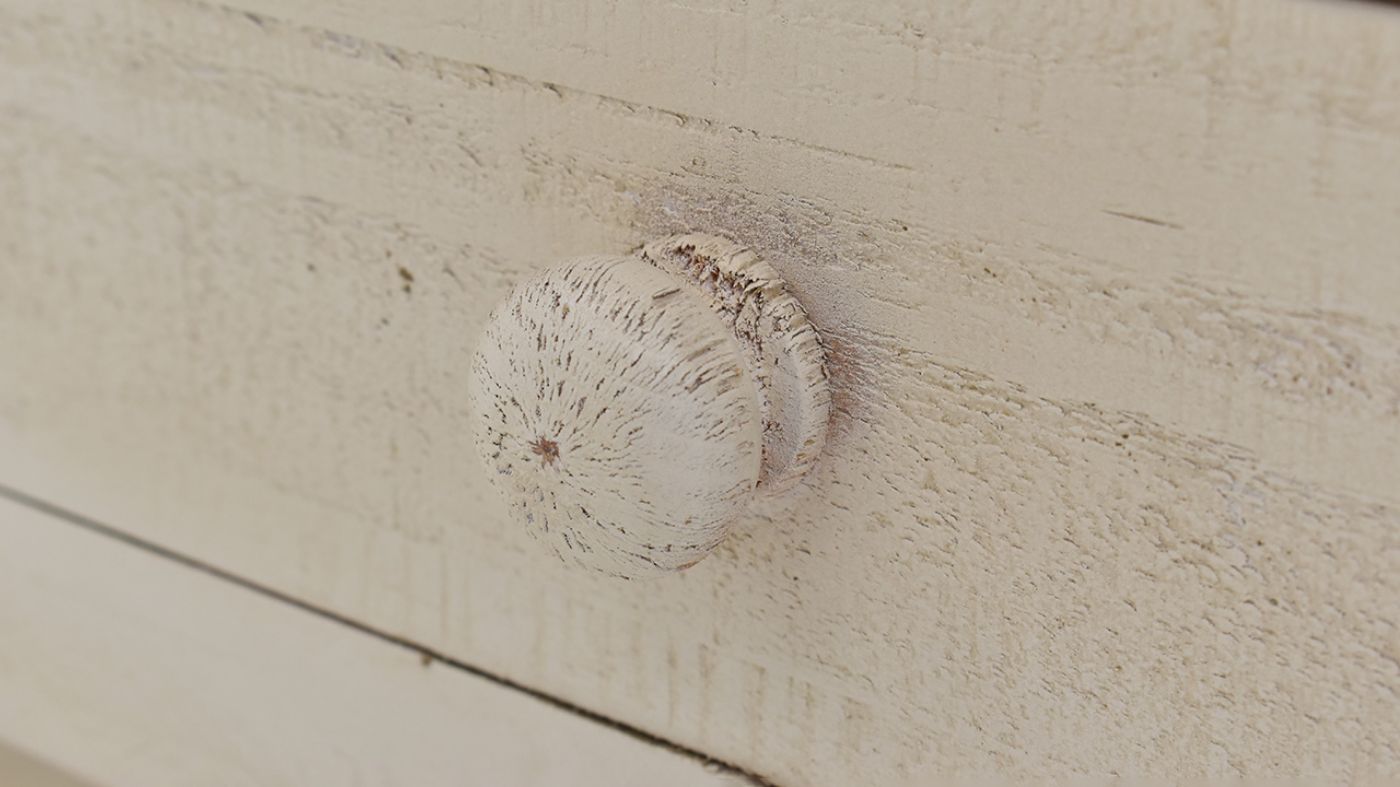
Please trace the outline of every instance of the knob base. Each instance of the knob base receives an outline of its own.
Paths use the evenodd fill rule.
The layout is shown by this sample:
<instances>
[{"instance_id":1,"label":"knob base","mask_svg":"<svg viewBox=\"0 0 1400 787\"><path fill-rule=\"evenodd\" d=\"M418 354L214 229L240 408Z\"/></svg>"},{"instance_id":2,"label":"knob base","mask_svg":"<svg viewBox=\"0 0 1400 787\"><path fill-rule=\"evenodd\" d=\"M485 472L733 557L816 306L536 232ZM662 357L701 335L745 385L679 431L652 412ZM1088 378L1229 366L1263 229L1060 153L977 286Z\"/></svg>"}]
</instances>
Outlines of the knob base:
<instances>
[{"instance_id":1,"label":"knob base","mask_svg":"<svg viewBox=\"0 0 1400 787\"><path fill-rule=\"evenodd\" d=\"M752 375L757 384L763 417L763 460L757 492L776 496L794 486L814 464L825 443L830 412L830 399L822 344L801 303L792 295L775 269L749 248L715 236L686 233L643 245L638 254L643 260L688 282L707 295L715 312L729 325L746 353Z\"/></svg>"}]
</instances>

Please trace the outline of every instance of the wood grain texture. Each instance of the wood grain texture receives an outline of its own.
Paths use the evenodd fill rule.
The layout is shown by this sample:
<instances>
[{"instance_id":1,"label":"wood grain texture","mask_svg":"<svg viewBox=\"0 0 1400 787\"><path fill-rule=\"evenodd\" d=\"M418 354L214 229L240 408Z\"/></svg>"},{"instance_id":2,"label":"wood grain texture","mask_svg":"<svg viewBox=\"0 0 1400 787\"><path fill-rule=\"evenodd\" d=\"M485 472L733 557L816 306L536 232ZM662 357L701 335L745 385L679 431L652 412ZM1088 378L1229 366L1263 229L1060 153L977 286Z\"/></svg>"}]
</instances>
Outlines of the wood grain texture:
<instances>
[{"instance_id":1,"label":"wood grain texture","mask_svg":"<svg viewBox=\"0 0 1400 787\"><path fill-rule=\"evenodd\" d=\"M1188 273L1225 286L1238 285L1307 309L1336 307L1389 320L1400 272L1374 263L1394 255L1387 238L1365 232L1345 237L1315 231L1319 226L1362 227L1393 222L1397 186L1382 165L1395 166L1400 117L1400 73L1392 10L1361 3L1178 0L1120 5L1110 10L1059 0L1028 9L972 0L931 4L910 0L876 3L812 0L587 0L583 2L410 0L390 8L371 0L233 0L228 6L360 37L379 51L428 54L524 77L548 90L657 111L673 123L765 141L789 153L850 165L866 182L850 192L802 190L848 209L864 204L923 232L954 232L965 244L977 239L1021 256L1037 248L1134 274ZM744 156L709 156L707 174L734 176ZM1286 264L1311 258L1328 261L1328 274ZM882 186L905 186L895 200ZM1247 205L1250 210L1220 211L1221 205ZM810 182L810 167L791 174Z\"/></svg>"},{"instance_id":2,"label":"wood grain texture","mask_svg":"<svg viewBox=\"0 0 1400 787\"><path fill-rule=\"evenodd\" d=\"M1241 102L1224 138L1154 118L1133 154L1174 129L1162 170L1120 157L1105 164L1144 188L1143 202L1169 183L1186 193L1169 206L1248 206L1241 213L1269 223L1269 233L1166 227L1102 213L1119 208L1073 197L1061 187L1086 181L1087 164L1060 153L1069 140L1027 145L1025 151L1048 151L1020 176L1058 189L1022 206L1037 218L1072 203L1086 228L1051 239L1023 239L1024 224L979 203L994 224L969 226L967 199L937 167L894 171L753 132L322 30L228 12L188 13L189 37L205 43L199 52L172 40L159 15L88 11L81 6L39 13L67 15L55 39L29 35L18 17L5 29L9 57L39 70L9 69L18 114L40 114L167 165L210 166L280 191L381 217L394 233L425 232L443 257L492 260L480 275L511 274L511 260L547 260L622 248L673 231L711 227L755 243L811 306L818 324L891 341L1062 398L1143 413L1160 422L1243 446L1292 475L1395 500L1388 468L1400 461L1400 338L1388 307L1400 297L1391 247L1400 187L1393 177L1400 145L1380 127L1352 137L1328 177L1345 181L1294 213L1258 203L1312 183L1288 131L1299 113ZM1357 33L1347 46L1309 47L1301 34L1253 44L1315 63L1365 41L1377 75L1394 72L1393 18L1298 4L1318 20L1309 30ZM955 153L973 173L1006 159L989 127L979 129ZM1198 173L1203 150L1243 168L1232 191ZM1122 240L1110 255L1065 245L1076 233ZM137 65L139 83L110 68L113 59ZM938 138L916 117L903 125L921 139ZM1015 187L989 194L999 204L1021 204ZM1341 90L1367 84L1359 73L1338 73ZM61 55L70 69L60 78L45 67ZM1097 134L1101 124L1087 122L1063 135ZM552 227L503 237L502 226ZM1395 91L1367 91L1380 110ZM1148 217L1167 212L1142 205L1125 212ZM1259 132L1282 125L1279 138L1266 145ZM1179 101L1209 102L1184 85ZM830 125L845 124L852 111L841 105ZM1270 289L1281 282L1308 283L1284 294ZM1230 273L1239 263L1258 268L1257 276ZM1168 248L1177 237L1193 238L1187 251Z\"/></svg>"},{"instance_id":3,"label":"wood grain texture","mask_svg":"<svg viewBox=\"0 0 1400 787\"><path fill-rule=\"evenodd\" d=\"M509 5L240 2L235 8L167 0L56 4L3 0L0 14L0 480L788 784L892 783L959 771L1040 777L1080 773L1394 775L1400 767L1400 486L1400 266L1393 264L1400 207L1400 21L1391 9L1303 3L1131 3L1116 10L951 4L933 16L891 3L594 5ZM492 304L549 261L688 230L724 233L756 246L792 286L829 342L835 415L831 439L795 511L748 516L711 560L647 589L564 573L534 555L480 478L474 478L466 384L471 348Z\"/></svg>"},{"instance_id":4,"label":"wood grain texture","mask_svg":"<svg viewBox=\"0 0 1400 787\"><path fill-rule=\"evenodd\" d=\"M684 785L691 787L752 784L747 779L584 718L498 684L185 566L0 498L0 625L6 636L0 653L0 739L19 743L102 787L180 785L302 787L307 784L404 785ZM77 787L79 782L29 766L0 750L0 782L17 787Z\"/></svg>"}]
</instances>

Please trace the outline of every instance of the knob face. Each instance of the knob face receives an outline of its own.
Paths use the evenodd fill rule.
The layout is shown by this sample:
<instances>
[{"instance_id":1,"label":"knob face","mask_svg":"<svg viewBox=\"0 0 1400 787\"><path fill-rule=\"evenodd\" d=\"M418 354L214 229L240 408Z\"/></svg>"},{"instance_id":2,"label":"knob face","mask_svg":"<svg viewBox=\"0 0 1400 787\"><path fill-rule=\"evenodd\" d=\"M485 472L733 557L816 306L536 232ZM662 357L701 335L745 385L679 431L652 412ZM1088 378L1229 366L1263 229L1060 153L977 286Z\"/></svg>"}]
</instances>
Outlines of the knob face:
<instances>
[{"instance_id":1,"label":"knob face","mask_svg":"<svg viewBox=\"0 0 1400 787\"><path fill-rule=\"evenodd\" d=\"M735 335L704 295L675 276L636 257L586 257L560 264L523 283L493 314L474 357L471 394L475 412L476 441L491 478L507 500L517 521L566 560L620 577L638 577L685 569L714 549L759 483L763 453L763 415L752 367Z\"/></svg>"}]
</instances>

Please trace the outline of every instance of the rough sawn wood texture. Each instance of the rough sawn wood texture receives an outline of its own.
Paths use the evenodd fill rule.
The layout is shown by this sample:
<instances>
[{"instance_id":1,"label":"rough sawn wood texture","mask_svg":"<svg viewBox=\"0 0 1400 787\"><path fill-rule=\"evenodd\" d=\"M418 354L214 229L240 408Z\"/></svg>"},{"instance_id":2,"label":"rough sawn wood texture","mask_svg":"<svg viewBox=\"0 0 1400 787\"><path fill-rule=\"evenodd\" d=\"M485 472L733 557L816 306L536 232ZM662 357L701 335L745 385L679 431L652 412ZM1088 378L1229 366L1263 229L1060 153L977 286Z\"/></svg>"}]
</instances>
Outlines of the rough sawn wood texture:
<instances>
[{"instance_id":1,"label":"rough sawn wood texture","mask_svg":"<svg viewBox=\"0 0 1400 787\"><path fill-rule=\"evenodd\" d=\"M1400 768L1400 291L1400 12L1379 4L1179 0L1099 6L832 2L488 3L353 0L1 1L0 33L0 481L788 785L898 784L961 771L1036 778L1081 774L1395 776ZM478 474L466 396L471 350L492 306L548 261L614 251L689 230L731 236L757 248L793 288L828 342L834 412L830 440L793 510L744 517L717 553L692 570L645 586L569 572L534 551Z\"/></svg>"}]
</instances>

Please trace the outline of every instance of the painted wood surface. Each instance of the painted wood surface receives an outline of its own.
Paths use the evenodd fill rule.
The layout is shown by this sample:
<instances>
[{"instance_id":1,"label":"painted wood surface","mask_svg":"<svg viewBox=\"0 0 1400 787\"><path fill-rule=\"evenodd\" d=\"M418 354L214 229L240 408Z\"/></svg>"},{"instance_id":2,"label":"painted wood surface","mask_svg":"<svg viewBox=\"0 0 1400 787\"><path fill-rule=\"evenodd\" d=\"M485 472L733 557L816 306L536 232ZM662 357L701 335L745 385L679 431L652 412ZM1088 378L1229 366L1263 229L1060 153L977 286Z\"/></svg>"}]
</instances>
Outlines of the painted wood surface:
<instances>
[{"instance_id":1,"label":"painted wood surface","mask_svg":"<svg viewBox=\"0 0 1400 787\"><path fill-rule=\"evenodd\" d=\"M0 784L13 785L17 787L95 787L89 783L78 781L62 770L32 756L28 753L5 745L0 741Z\"/></svg>"},{"instance_id":2,"label":"painted wood surface","mask_svg":"<svg viewBox=\"0 0 1400 787\"><path fill-rule=\"evenodd\" d=\"M1378 775L1400 770L1400 319L1400 99L1400 13L1382 6L1252 0L1015 7L955 2L932 14L896 3L499 4L120 0L68 3L3 0L0 24L0 481L787 784L896 783L954 771L1026 776L1098 773ZM489 310L515 283L559 258L620 251L677 230L728 234L758 248L790 284L830 343L834 415L830 442L793 511L748 516L717 554L689 572L645 587L572 573L536 556L485 483L471 446L466 384L471 349Z\"/></svg>"},{"instance_id":3,"label":"painted wood surface","mask_svg":"<svg viewBox=\"0 0 1400 787\"><path fill-rule=\"evenodd\" d=\"M682 785L693 787L747 784L747 780L413 651L0 497L0 699L0 741L10 741L103 787L373 785ZM25 787L42 771L0 751L0 783Z\"/></svg>"}]
</instances>

